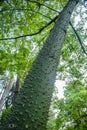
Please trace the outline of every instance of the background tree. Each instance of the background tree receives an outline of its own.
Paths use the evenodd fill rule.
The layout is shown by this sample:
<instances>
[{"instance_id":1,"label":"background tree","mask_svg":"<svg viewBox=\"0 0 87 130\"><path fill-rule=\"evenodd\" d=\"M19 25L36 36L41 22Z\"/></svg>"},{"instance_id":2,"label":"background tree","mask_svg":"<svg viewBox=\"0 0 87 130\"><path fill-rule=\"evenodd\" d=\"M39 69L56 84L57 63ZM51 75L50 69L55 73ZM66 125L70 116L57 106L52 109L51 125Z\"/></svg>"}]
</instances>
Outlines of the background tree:
<instances>
[{"instance_id":1,"label":"background tree","mask_svg":"<svg viewBox=\"0 0 87 130\"><path fill-rule=\"evenodd\" d=\"M59 100L55 102L59 110L57 120L56 119L57 128L58 130L62 130L62 129L66 130L70 129L73 130L79 130L77 129L84 130L82 129L86 130L87 129L86 125L87 121L87 105L86 100L87 100L86 98L87 90L85 86L78 80L73 80L75 81L70 82L66 88L64 92L64 99Z\"/></svg>"}]
</instances>

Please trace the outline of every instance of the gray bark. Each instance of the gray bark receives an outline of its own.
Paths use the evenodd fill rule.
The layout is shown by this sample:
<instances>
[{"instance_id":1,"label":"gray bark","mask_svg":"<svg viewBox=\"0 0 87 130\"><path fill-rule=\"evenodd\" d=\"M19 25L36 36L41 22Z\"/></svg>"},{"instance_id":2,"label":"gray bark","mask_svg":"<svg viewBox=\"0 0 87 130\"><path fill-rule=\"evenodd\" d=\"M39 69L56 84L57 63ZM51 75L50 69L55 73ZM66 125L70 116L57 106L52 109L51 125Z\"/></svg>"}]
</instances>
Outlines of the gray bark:
<instances>
[{"instance_id":1,"label":"gray bark","mask_svg":"<svg viewBox=\"0 0 87 130\"><path fill-rule=\"evenodd\" d=\"M58 20L57 20L55 25L51 31L49 36L47 40L39 54L33 64L31 69L28 74L26 78L23 86L19 94L16 99L15 103L13 105L11 112L8 117L4 125L3 130L46 130L46 125L48 118L48 114L51 100L53 91L54 89L54 85L57 69L58 64L61 53L61 51L64 40L66 34L67 26L69 22L71 14L75 6L79 0L69 0L69 1L67 5L60 14Z\"/></svg>"},{"instance_id":2,"label":"gray bark","mask_svg":"<svg viewBox=\"0 0 87 130\"><path fill-rule=\"evenodd\" d=\"M0 101L0 111L1 111L4 104L5 100L8 95L10 90L11 90L12 87L14 82L15 82L14 77L13 79L9 81L9 83L3 93Z\"/></svg>"},{"instance_id":3,"label":"gray bark","mask_svg":"<svg viewBox=\"0 0 87 130\"><path fill-rule=\"evenodd\" d=\"M14 94L12 100L12 102L15 102L17 96L19 91L20 85L20 79L17 77L15 88Z\"/></svg>"}]
</instances>

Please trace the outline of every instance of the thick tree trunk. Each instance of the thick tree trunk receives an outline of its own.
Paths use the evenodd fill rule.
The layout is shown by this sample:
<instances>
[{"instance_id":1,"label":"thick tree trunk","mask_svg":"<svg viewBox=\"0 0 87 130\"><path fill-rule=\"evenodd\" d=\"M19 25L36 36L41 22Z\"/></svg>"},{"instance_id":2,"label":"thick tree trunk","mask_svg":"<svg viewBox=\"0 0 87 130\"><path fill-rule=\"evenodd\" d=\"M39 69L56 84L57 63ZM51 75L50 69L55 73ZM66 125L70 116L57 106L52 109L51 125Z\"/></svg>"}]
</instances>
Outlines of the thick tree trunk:
<instances>
[{"instance_id":1,"label":"thick tree trunk","mask_svg":"<svg viewBox=\"0 0 87 130\"><path fill-rule=\"evenodd\" d=\"M80 0L69 0L68 4L67 5L60 14L58 19L54 27L51 31L49 36L41 51L37 57L33 65L26 78L23 86L18 96L17 97L15 102L12 108L11 112L8 117L4 125L3 130L46 130L46 124L47 122L49 109L52 95L54 89L54 85L56 74L58 64L61 53L61 49L63 44L67 28L67 26L69 22L71 14L75 6L78 2Z\"/></svg>"}]
</instances>

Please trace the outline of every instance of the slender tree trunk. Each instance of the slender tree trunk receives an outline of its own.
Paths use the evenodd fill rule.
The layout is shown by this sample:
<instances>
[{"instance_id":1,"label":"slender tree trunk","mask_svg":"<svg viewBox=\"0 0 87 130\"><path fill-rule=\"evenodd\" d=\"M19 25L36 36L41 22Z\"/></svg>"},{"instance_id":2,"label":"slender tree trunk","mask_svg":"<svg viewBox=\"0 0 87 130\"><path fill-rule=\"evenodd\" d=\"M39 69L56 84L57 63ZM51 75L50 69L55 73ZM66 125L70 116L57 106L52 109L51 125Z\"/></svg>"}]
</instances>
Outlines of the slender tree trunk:
<instances>
[{"instance_id":1,"label":"slender tree trunk","mask_svg":"<svg viewBox=\"0 0 87 130\"><path fill-rule=\"evenodd\" d=\"M0 101L0 111L1 111L4 104L5 100L8 95L10 90L11 90L12 87L14 82L15 82L14 77L13 79L9 81L9 83L4 91Z\"/></svg>"},{"instance_id":2,"label":"slender tree trunk","mask_svg":"<svg viewBox=\"0 0 87 130\"><path fill-rule=\"evenodd\" d=\"M13 105L11 112L8 117L4 125L3 130L46 130L46 124L48 119L48 115L51 99L54 88L54 85L56 74L58 64L61 53L61 49L63 44L67 28L67 26L69 22L71 14L75 6L79 1L80 0L69 0L68 4L67 5L60 14L58 20L57 20L55 25L51 31L49 36L41 51L40 52L32 66L26 78L23 86L20 92L17 97L15 102Z\"/></svg>"},{"instance_id":3,"label":"slender tree trunk","mask_svg":"<svg viewBox=\"0 0 87 130\"><path fill-rule=\"evenodd\" d=\"M20 82L19 84L20 80L17 76L17 78L15 88L14 94L12 100L13 103L15 101L19 91L20 85L19 86Z\"/></svg>"}]
</instances>

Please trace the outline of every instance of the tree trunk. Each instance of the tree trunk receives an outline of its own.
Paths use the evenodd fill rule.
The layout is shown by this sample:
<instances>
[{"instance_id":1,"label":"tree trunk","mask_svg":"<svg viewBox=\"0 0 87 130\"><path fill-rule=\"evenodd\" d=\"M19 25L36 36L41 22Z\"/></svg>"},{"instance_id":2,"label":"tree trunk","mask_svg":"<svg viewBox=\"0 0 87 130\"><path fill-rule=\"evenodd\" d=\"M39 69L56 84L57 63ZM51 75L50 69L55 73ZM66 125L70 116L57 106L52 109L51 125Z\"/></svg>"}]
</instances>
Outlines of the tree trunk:
<instances>
[{"instance_id":1,"label":"tree trunk","mask_svg":"<svg viewBox=\"0 0 87 130\"><path fill-rule=\"evenodd\" d=\"M5 101L7 96L8 96L9 92L10 91L12 87L14 82L15 82L14 78L10 80L9 83L4 91L0 100L0 111L1 111Z\"/></svg>"},{"instance_id":2,"label":"tree trunk","mask_svg":"<svg viewBox=\"0 0 87 130\"><path fill-rule=\"evenodd\" d=\"M61 53L61 49L63 44L67 28L67 26L69 22L71 14L75 6L79 1L80 0L69 0L68 4L67 5L60 14L58 20L57 20L55 25L51 31L49 36L46 42L43 46L43 47L33 64L26 78L23 86L20 92L17 97L15 102L13 105L11 112L8 117L6 121L2 130L46 130L46 125L48 118L48 114L51 100L53 91L54 89L54 85L56 74L58 64Z\"/></svg>"},{"instance_id":3,"label":"tree trunk","mask_svg":"<svg viewBox=\"0 0 87 130\"><path fill-rule=\"evenodd\" d=\"M19 91L20 85L20 79L17 77L15 88L14 94L12 100L12 102L15 102L17 96Z\"/></svg>"}]
</instances>

